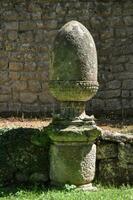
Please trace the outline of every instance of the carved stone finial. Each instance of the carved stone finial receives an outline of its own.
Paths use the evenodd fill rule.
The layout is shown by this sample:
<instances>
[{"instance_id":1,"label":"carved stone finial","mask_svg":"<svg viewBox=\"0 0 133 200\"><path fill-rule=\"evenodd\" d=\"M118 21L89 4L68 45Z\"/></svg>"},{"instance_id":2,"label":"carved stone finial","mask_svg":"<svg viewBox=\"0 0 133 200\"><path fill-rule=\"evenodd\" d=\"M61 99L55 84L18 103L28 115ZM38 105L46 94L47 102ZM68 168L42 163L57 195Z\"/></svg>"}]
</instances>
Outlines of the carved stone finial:
<instances>
[{"instance_id":1,"label":"carved stone finial","mask_svg":"<svg viewBox=\"0 0 133 200\"><path fill-rule=\"evenodd\" d=\"M69 183L70 184L74 184L77 186L85 185L85 187L89 188L91 182L94 178L95 172L96 150L96 146L94 143L95 139L100 135L101 131L95 124L92 117L87 116L85 113L85 102L93 97L97 91L98 87L97 76L97 56L95 44L91 35L87 29L80 23L76 21L71 21L64 25L59 31L55 39L54 46L52 54L52 60L50 68L50 79L49 84L50 90L53 95L57 100L61 101L61 111L59 117L55 118L54 119L47 129L47 132L52 142L50 149L50 178L52 183L57 185Z\"/></svg>"},{"instance_id":2,"label":"carved stone finial","mask_svg":"<svg viewBox=\"0 0 133 200\"><path fill-rule=\"evenodd\" d=\"M50 79L49 84L50 90L53 96L58 100L62 102L69 102L70 109L68 110L74 111L70 102L73 102L75 109L79 107L79 102L83 102L80 104L80 108L82 107L82 112L80 111L79 115L84 111L84 102L88 100L92 98L96 93L98 89L97 74L97 56L95 44L93 39L91 35L87 29L80 23L76 21L70 21L62 27L59 31L55 40L52 55L50 70ZM68 103L66 107L63 103L62 109L67 111ZM77 116L77 111L76 114Z\"/></svg>"}]
</instances>

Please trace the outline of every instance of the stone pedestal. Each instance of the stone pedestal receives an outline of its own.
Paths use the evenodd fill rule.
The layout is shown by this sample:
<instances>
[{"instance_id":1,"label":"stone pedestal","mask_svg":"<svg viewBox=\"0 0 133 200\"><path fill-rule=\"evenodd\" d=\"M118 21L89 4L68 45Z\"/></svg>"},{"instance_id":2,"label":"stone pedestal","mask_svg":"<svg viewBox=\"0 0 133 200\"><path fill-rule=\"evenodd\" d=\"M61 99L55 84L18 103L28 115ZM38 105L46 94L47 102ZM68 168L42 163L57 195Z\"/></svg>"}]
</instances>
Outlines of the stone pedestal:
<instances>
[{"instance_id":1,"label":"stone pedestal","mask_svg":"<svg viewBox=\"0 0 133 200\"><path fill-rule=\"evenodd\" d=\"M81 186L85 185L86 186L93 181L95 174L96 151L96 146L94 143L95 139L101 134L101 129L97 127L91 117L81 119L79 118L72 121L62 120L61 124L61 121L56 119L47 129L48 134L52 142L50 149L50 176L51 184L60 186L61 185L69 184L72 185ZM90 185L87 186L90 187Z\"/></svg>"},{"instance_id":2,"label":"stone pedestal","mask_svg":"<svg viewBox=\"0 0 133 200\"><path fill-rule=\"evenodd\" d=\"M96 146L95 144L91 144L84 142L67 142L61 143L57 142L57 143L52 144L50 150L50 179L52 184L57 185L62 185L67 184L79 186L91 183L93 180L95 175L95 171L96 151Z\"/></svg>"},{"instance_id":3,"label":"stone pedestal","mask_svg":"<svg viewBox=\"0 0 133 200\"><path fill-rule=\"evenodd\" d=\"M97 55L94 41L90 33L82 24L76 21L70 21L59 30L54 42L51 56L49 87L52 95L61 102L61 109L59 114L57 114L50 126L47 129L48 134L52 142L50 150L50 175L51 183L56 185L73 184L82 188L92 188L90 184L94 177L95 173L96 147L94 143L96 138L101 134L101 130L95 125L93 118L86 115L85 112L85 102L93 97L96 93L98 89L97 74ZM87 187L83 187L84 184Z\"/></svg>"}]
</instances>

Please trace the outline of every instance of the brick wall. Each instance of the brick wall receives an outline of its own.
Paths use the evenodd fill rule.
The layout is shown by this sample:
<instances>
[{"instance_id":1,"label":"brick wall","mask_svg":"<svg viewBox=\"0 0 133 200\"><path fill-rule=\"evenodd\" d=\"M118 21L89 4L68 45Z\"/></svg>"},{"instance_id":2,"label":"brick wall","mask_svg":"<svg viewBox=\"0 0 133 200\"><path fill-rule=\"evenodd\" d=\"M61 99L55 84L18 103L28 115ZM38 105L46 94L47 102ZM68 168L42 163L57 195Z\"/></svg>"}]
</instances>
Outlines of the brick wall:
<instances>
[{"instance_id":1,"label":"brick wall","mask_svg":"<svg viewBox=\"0 0 133 200\"><path fill-rule=\"evenodd\" d=\"M24 0L1 0L0 3L0 113L40 113L45 114L49 111L50 112L57 108L57 103L54 98L51 97L48 90L48 78L49 52L50 48L58 29L66 22L73 20L77 20L84 24L89 29L93 36L96 43L98 53L99 71L98 80L99 78L100 87L96 97L87 104L87 110L89 113L112 114L126 115L127 116L133 112L133 28L133 0L120 1L108 0L67 0L58 1L34 0L30 1Z\"/></svg>"}]
</instances>

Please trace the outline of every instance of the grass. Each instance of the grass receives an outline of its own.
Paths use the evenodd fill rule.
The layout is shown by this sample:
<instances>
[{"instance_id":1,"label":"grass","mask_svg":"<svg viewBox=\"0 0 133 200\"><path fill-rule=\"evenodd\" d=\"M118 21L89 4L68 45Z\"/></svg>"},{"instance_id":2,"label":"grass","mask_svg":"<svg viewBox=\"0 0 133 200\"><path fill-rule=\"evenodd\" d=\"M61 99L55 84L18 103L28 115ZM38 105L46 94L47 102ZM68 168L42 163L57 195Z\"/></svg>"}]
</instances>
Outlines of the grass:
<instances>
[{"instance_id":1,"label":"grass","mask_svg":"<svg viewBox=\"0 0 133 200\"><path fill-rule=\"evenodd\" d=\"M12 187L8 188L1 188L0 191L0 200L133 200L133 188L124 186L119 188L111 187L106 188L100 186L96 192L87 192L76 190L70 190L67 188L61 190L55 189L48 189L36 187L32 188L16 188Z\"/></svg>"}]
</instances>

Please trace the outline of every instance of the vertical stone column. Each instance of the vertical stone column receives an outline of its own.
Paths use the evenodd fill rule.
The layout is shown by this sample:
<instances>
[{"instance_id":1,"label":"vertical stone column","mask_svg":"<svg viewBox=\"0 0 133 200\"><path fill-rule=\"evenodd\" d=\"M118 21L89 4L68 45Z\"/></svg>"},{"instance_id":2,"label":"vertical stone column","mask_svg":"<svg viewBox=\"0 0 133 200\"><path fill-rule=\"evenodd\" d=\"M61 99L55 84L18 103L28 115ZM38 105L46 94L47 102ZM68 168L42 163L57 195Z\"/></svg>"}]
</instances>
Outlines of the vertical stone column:
<instances>
[{"instance_id":1,"label":"vertical stone column","mask_svg":"<svg viewBox=\"0 0 133 200\"><path fill-rule=\"evenodd\" d=\"M47 129L48 134L52 141L50 152L50 175L51 183L55 185L73 184L82 188L88 189L90 188L90 184L93 180L95 175L96 147L94 143L96 138L101 134L101 130L95 124L93 116L87 116L85 113L85 102L93 97L98 89L97 74L97 57L95 44L91 35L87 29L80 23L76 21L70 21L60 29L55 40L53 49L51 66L50 67L50 78L49 85L51 93L61 102L61 110L59 115L55 117Z\"/></svg>"}]
</instances>

